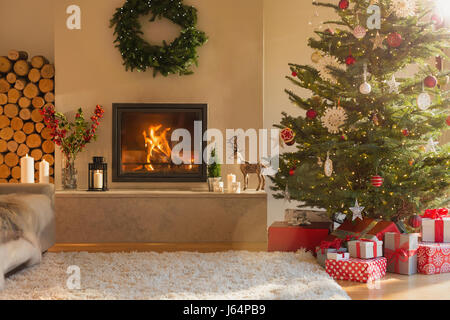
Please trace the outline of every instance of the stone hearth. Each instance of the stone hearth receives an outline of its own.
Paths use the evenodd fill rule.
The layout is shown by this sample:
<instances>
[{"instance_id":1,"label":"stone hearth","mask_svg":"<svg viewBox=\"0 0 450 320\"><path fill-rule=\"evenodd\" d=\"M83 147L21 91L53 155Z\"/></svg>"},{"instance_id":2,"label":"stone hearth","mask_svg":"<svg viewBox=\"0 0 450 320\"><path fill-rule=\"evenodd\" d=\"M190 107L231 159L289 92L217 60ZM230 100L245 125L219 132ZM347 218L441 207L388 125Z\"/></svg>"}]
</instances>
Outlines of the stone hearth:
<instances>
[{"instance_id":1,"label":"stone hearth","mask_svg":"<svg viewBox=\"0 0 450 320\"><path fill-rule=\"evenodd\" d=\"M60 191L56 193L56 242L61 243L96 243L119 242L172 243L195 242L267 242L267 194L263 192L248 192L236 194L184 191L113 190L102 193L96 193L84 191L76 191L72 192Z\"/></svg>"}]
</instances>

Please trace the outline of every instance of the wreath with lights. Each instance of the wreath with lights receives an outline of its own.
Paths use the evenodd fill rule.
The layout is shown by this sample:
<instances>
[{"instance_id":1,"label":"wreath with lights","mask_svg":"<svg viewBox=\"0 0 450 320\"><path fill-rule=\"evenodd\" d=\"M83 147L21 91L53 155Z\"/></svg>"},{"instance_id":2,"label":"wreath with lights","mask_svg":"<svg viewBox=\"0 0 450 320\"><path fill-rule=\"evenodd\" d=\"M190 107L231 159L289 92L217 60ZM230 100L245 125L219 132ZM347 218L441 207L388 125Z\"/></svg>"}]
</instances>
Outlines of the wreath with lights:
<instances>
[{"instance_id":1,"label":"wreath with lights","mask_svg":"<svg viewBox=\"0 0 450 320\"><path fill-rule=\"evenodd\" d=\"M124 65L127 70L143 72L152 67L154 77L159 73L165 76L172 74L186 75L194 73L190 68L194 65L198 66L198 59L197 48L201 46L207 42L207 37L205 33L196 28L197 22L197 11L195 7L183 5L182 0L127 0L125 4L120 8L118 8L110 22L110 27L114 29L115 41L114 41L122 56ZM162 46L153 45L145 41L142 37L143 34L139 20L139 16L153 14L149 21L153 22L158 18L166 18L178 25L182 28L180 35L173 41L169 44L164 41Z\"/></svg>"}]
</instances>

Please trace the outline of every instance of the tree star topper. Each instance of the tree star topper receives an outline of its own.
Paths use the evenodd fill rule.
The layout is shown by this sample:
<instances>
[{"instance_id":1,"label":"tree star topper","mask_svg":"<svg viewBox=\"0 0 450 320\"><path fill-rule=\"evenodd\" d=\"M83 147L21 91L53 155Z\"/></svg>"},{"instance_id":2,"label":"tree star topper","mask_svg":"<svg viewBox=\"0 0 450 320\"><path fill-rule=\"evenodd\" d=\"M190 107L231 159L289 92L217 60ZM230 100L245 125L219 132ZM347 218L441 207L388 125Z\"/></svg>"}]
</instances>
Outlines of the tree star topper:
<instances>
[{"instance_id":1,"label":"tree star topper","mask_svg":"<svg viewBox=\"0 0 450 320\"><path fill-rule=\"evenodd\" d=\"M356 199L355 206L353 207L348 208L351 210L353 214L352 221L353 221L357 218L363 220L362 213L365 207L360 206L357 199Z\"/></svg>"}]
</instances>

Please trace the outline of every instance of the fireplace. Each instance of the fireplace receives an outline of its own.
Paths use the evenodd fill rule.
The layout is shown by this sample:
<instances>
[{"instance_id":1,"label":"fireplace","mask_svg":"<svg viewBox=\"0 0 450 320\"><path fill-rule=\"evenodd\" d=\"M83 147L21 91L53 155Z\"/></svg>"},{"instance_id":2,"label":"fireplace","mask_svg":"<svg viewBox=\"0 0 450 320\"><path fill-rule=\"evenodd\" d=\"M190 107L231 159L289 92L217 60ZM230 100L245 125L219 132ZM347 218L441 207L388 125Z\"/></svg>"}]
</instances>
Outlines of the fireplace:
<instances>
[{"instance_id":1,"label":"fireplace","mask_svg":"<svg viewBox=\"0 0 450 320\"><path fill-rule=\"evenodd\" d=\"M206 146L202 139L207 127L207 104L113 104L113 174L112 181L118 182L206 182L206 164L202 161L193 161L199 157ZM172 151L179 142L171 142L172 133L177 129L186 129L192 137L190 153L182 151L172 155ZM194 139L198 139L197 143L200 148L195 148Z\"/></svg>"}]
</instances>

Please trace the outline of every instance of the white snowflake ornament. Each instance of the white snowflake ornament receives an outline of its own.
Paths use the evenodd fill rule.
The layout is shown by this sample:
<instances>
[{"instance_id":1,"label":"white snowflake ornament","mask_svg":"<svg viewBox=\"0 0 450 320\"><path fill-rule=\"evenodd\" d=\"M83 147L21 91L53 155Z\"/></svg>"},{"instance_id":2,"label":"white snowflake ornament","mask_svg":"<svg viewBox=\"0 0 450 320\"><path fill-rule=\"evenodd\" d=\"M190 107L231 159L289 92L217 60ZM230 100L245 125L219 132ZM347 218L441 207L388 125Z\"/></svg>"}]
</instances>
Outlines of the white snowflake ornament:
<instances>
[{"instance_id":1,"label":"white snowflake ornament","mask_svg":"<svg viewBox=\"0 0 450 320\"><path fill-rule=\"evenodd\" d=\"M336 107L331 107L326 109L321 119L321 122L324 127L327 128L330 133L335 134L339 133L340 127L345 124L345 122L347 119L347 115L345 111L342 107L338 106Z\"/></svg>"},{"instance_id":2,"label":"white snowflake ornament","mask_svg":"<svg viewBox=\"0 0 450 320\"><path fill-rule=\"evenodd\" d=\"M392 0L392 5L390 9L399 18L406 18L411 17L415 15L416 5L416 0Z\"/></svg>"},{"instance_id":3,"label":"white snowflake ornament","mask_svg":"<svg viewBox=\"0 0 450 320\"><path fill-rule=\"evenodd\" d=\"M336 58L329 55L327 55L322 57L319 61L317 65L317 70L319 71L320 75L323 80L326 80L334 84L338 83L332 74L331 71L328 67L329 66L333 68L340 69L342 69L342 65Z\"/></svg>"}]
</instances>

